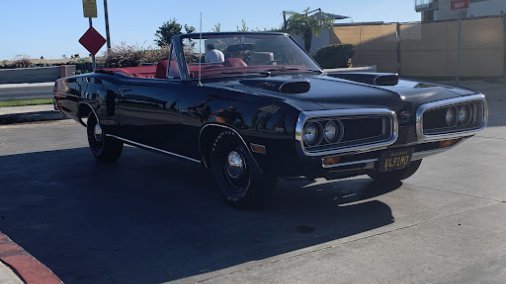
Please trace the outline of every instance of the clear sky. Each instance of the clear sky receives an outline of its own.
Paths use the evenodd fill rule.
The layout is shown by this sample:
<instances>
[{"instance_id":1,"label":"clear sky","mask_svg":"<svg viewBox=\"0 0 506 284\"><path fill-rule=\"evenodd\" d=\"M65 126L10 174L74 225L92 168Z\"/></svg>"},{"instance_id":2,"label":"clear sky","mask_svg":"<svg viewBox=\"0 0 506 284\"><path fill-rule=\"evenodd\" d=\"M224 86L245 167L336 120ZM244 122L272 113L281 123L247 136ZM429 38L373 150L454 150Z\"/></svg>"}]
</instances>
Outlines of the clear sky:
<instances>
[{"instance_id":1,"label":"clear sky","mask_svg":"<svg viewBox=\"0 0 506 284\"><path fill-rule=\"evenodd\" d=\"M254 29L278 28L282 25L282 10L300 12L309 7L313 9L320 8L325 12L348 16L352 18L341 22L379 21L394 22L418 21L421 16L414 11L414 1L410 0L254 0L247 1L213 0L173 1L169 0L108 0L111 37L112 45L118 45L122 43L144 47L154 46L154 35L158 27L165 21L174 18L181 24L189 24L198 28L200 11L203 13L203 31L210 31L217 22L221 23L222 31L235 31L243 19L247 26ZM0 60L10 60L21 54L33 58L43 57L57 59L65 55L79 53L83 56L89 53L79 45L78 40L88 27L88 21L83 15L81 0L0 0ZM99 17L94 20L94 26L105 38L105 29L103 7L103 0L97 0ZM104 47L99 53L104 52Z\"/></svg>"}]
</instances>

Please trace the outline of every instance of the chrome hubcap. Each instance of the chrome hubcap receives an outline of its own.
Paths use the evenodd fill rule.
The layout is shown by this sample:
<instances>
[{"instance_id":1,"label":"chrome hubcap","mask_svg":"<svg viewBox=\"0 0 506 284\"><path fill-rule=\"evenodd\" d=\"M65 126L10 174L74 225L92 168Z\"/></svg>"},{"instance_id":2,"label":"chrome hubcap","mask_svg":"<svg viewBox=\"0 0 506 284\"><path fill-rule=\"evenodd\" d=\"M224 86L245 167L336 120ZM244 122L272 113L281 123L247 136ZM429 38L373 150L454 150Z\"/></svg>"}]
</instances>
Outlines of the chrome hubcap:
<instances>
[{"instance_id":1,"label":"chrome hubcap","mask_svg":"<svg viewBox=\"0 0 506 284\"><path fill-rule=\"evenodd\" d=\"M237 152L233 151L228 154L227 159L227 163L226 167L228 175L233 179L238 179L243 176L244 170L244 160L242 156Z\"/></svg>"},{"instance_id":2,"label":"chrome hubcap","mask_svg":"<svg viewBox=\"0 0 506 284\"><path fill-rule=\"evenodd\" d=\"M97 123L94 128L94 136L96 141L101 142L103 139L103 132L101 127L100 124Z\"/></svg>"}]
</instances>

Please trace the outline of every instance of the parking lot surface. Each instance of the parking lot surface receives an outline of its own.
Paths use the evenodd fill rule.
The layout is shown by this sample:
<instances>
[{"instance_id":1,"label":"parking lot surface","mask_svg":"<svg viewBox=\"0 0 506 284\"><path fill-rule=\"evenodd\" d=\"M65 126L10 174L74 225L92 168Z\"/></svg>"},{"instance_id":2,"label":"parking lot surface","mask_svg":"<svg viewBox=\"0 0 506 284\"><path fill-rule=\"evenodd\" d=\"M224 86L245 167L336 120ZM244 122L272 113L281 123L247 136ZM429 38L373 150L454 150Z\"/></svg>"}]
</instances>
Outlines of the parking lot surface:
<instances>
[{"instance_id":1,"label":"parking lot surface","mask_svg":"<svg viewBox=\"0 0 506 284\"><path fill-rule=\"evenodd\" d=\"M401 184L385 186L364 177L329 182L322 180L312 183L302 180L283 180L272 201L258 210L239 210L228 207L214 190L212 180L205 170L194 164L128 147L116 165L96 164L88 150L84 128L71 120L52 122L0 126L0 230L51 269L66 283L158 283L168 281L226 283L256 282L287 283L320 282L387 283L447 282L458 283L506 283L506 125L504 84L479 84L473 87L488 93L491 112L490 127L475 137L447 153L424 160L418 174Z\"/></svg>"}]
</instances>

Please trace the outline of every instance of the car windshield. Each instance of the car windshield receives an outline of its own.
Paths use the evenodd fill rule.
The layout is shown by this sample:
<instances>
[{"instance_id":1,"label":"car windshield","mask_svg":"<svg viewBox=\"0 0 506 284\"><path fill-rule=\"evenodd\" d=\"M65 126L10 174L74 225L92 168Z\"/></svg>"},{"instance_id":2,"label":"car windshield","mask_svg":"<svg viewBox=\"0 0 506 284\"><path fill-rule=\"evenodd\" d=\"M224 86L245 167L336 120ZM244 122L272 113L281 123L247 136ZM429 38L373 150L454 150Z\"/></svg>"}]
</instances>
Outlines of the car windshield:
<instances>
[{"instance_id":1,"label":"car windshield","mask_svg":"<svg viewBox=\"0 0 506 284\"><path fill-rule=\"evenodd\" d=\"M321 72L321 70L290 37L283 34L250 33L246 34L239 33L233 34L217 34L191 35L180 38L184 53L190 79L197 79L201 71L201 79L210 79L241 76L266 76L289 73Z\"/></svg>"}]
</instances>

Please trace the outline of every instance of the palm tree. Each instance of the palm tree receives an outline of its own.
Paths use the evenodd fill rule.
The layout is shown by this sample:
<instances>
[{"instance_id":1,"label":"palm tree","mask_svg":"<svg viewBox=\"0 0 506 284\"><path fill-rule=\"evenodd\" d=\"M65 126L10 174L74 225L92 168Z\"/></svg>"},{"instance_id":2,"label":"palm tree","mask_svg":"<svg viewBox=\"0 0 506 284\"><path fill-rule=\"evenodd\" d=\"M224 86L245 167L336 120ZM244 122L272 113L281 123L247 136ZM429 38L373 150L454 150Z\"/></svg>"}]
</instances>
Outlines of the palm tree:
<instances>
[{"instance_id":1,"label":"palm tree","mask_svg":"<svg viewBox=\"0 0 506 284\"><path fill-rule=\"evenodd\" d=\"M285 20L284 26L283 28L286 32L298 35L302 37L304 42L304 47L307 53L310 53L313 35L319 36L322 30L326 29L331 28L333 24L336 19L346 18L347 17L324 13L319 9L310 12L310 8L306 8L302 13L292 12L284 12L284 16L289 15L289 18ZM317 11L317 13L313 13Z\"/></svg>"}]
</instances>

